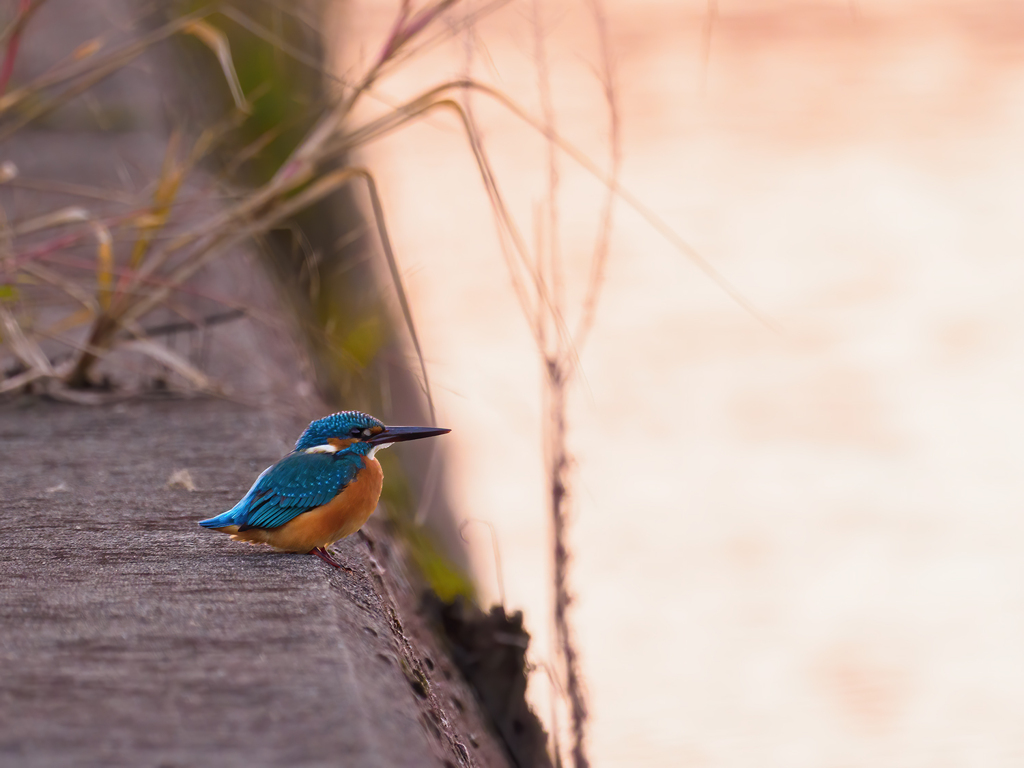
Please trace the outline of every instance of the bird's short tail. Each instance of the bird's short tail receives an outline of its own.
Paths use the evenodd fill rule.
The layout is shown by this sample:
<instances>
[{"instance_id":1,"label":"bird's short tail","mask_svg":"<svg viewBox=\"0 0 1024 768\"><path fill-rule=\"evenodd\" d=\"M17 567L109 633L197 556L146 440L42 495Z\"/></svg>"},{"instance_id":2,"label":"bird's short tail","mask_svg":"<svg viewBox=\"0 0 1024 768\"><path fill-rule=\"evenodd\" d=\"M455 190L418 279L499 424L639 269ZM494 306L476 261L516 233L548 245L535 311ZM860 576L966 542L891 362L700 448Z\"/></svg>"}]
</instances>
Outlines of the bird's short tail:
<instances>
[{"instance_id":1,"label":"bird's short tail","mask_svg":"<svg viewBox=\"0 0 1024 768\"><path fill-rule=\"evenodd\" d=\"M250 505L257 485L272 467L268 468L262 472L254 485L236 505L224 513L208 519L199 521L200 526L213 529L222 529L234 526L239 527L246 523Z\"/></svg>"},{"instance_id":2,"label":"bird's short tail","mask_svg":"<svg viewBox=\"0 0 1024 768\"><path fill-rule=\"evenodd\" d=\"M231 526L238 526L244 522L244 507L240 504L221 514L211 518L199 521L199 525L207 528L216 529L225 528Z\"/></svg>"}]
</instances>

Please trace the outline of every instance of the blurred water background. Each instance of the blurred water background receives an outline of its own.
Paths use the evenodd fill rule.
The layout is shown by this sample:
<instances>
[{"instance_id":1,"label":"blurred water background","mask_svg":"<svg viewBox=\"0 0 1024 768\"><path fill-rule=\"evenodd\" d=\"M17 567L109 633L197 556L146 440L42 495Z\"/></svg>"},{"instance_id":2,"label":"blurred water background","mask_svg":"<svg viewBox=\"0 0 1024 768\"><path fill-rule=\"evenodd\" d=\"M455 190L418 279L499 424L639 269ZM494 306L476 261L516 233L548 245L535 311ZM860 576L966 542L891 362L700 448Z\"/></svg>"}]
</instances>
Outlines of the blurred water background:
<instances>
[{"instance_id":1,"label":"blurred water background","mask_svg":"<svg viewBox=\"0 0 1024 768\"><path fill-rule=\"evenodd\" d=\"M1024 529L1020 459L1024 451L1024 227L1024 8L1014 3L871 0L607 0L624 136L623 182L683 236L780 330L754 319L625 205L619 205L605 290L570 412L578 479L573 489L574 619L592 704L591 749L597 766L873 766L1012 766L1024 761ZM440 423L451 427L449 491L460 518L488 521L497 531L507 606L525 609L536 663L551 659L549 537L540 442L541 405L538 359L503 266L490 210L464 136L453 117L437 114L374 145L360 159L375 170L436 390ZM378 93L396 103L445 78L472 72L538 113L534 8L516 2L380 84ZM540 4L560 131L600 163L606 155L607 122L594 67L597 39L584 5L559 0ZM471 102L511 206L528 233L536 204L545 196L544 140L483 97ZM567 159L561 165L562 248L578 292L590 254L601 187ZM394 3L354 0L338 11L338 39L375 41L339 60L338 71L372 57L394 14ZM485 526L466 527L484 597L499 600L496 566ZM550 685L538 670L529 695L543 716L550 717Z\"/></svg>"}]
</instances>

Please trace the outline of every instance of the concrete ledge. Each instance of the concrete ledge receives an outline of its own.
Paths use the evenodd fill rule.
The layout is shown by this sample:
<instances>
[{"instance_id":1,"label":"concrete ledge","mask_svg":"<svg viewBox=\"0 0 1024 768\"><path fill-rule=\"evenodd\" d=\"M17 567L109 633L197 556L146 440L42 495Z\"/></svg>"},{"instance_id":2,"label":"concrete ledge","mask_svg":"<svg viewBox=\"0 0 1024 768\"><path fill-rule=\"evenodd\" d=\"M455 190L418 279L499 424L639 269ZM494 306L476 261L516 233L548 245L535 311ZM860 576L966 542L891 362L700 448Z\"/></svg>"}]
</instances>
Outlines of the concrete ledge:
<instances>
[{"instance_id":1,"label":"concrete ledge","mask_svg":"<svg viewBox=\"0 0 1024 768\"><path fill-rule=\"evenodd\" d=\"M354 573L336 572L315 558L245 546L199 528L195 521L229 507L294 436L275 435L266 415L222 400L152 401L91 408L24 400L0 403L0 506L5 534L0 569L0 766L215 766L504 766L507 758L483 725L471 692L408 609L411 593L382 533L347 539L335 548ZM166 486L171 474L187 469L197 490Z\"/></svg>"}]
</instances>

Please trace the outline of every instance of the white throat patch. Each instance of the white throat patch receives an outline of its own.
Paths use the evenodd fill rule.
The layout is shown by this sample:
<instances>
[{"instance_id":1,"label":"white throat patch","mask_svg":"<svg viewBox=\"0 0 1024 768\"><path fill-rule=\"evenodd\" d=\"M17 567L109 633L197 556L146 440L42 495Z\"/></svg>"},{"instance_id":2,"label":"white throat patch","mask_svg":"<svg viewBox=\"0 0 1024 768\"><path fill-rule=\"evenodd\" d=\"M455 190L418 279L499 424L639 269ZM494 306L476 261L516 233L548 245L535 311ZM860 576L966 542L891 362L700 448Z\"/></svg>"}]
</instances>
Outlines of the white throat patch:
<instances>
[{"instance_id":1,"label":"white throat patch","mask_svg":"<svg viewBox=\"0 0 1024 768\"><path fill-rule=\"evenodd\" d=\"M339 451L339 447L329 444L315 446L305 449L304 453L310 454L317 453L335 453ZM392 443L376 444L372 447L367 455L370 459L374 458L377 451L390 447Z\"/></svg>"},{"instance_id":2,"label":"white throat patch","mask_svg":"<svg viewBox=\"0 0 1024 768\"><path fill-rule=\"evenodd\" d=\"M308 454L317 453L336 453L339 449L337 446L327 444L307 448L304 452Z\"/></svg>"},{"instance_id":3,"label":"white throat patch","mask_svg":"<svg viewBox=\"0 0 1024 768\"><path fill-rule=\"evenodd\" d=\"M377 451L383 449L390 447L393 443L381 443L373 446L368 454L368 458L373 459Z\"/></svg>"}]
</instances>

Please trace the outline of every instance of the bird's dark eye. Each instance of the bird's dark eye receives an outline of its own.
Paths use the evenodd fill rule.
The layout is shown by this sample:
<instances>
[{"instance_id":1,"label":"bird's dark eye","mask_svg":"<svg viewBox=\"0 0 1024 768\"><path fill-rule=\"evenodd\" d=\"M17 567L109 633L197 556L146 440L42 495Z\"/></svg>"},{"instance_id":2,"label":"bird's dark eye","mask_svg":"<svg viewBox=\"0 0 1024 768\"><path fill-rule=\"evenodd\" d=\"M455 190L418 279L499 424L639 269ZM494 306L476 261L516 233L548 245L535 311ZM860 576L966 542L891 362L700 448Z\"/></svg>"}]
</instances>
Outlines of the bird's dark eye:
<instances>
[{"instance_id":1,"label":"bird's dark eye","mask_svg":"<svg viewBox=\"0 0 1024 768\"><path fill-rule=\"evenodd\" d=\"M349 431L350 436L357 437L361 436L362 432L362 428L355 426L357 427L352 427Z\"/></svg>"}]
</instances>

